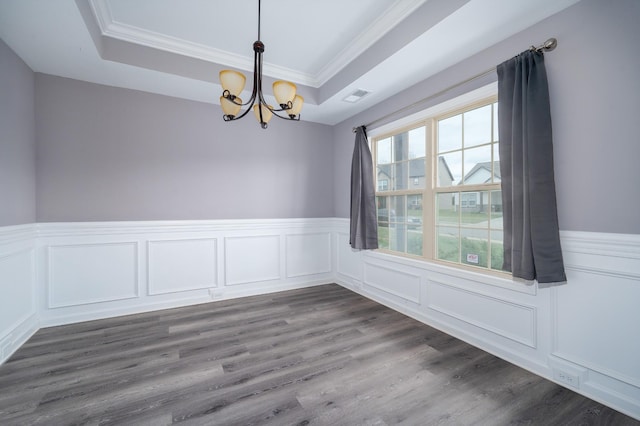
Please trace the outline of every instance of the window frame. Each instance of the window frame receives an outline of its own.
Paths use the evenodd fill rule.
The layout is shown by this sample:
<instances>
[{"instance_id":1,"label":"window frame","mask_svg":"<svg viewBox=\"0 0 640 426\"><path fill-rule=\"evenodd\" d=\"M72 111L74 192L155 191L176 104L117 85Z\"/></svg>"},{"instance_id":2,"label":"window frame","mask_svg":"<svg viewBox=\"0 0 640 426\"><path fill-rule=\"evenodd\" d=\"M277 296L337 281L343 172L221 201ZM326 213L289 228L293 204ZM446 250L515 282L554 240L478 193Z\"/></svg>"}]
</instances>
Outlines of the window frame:
<instances>
[{"instance_id":1,"label":"window frame","mask_svg":"<svg viewBox=\"0 0 640 426\"><path fill-rule=\"evenodd\" d=\"M437 196L441 193L459 193L461 207L463 193L487 191L488 195L501 189L501 181L494 181L494 173L491 177L491 183L459 184L438 187L438 121L443 120L488 105L497 104L497 90L490 88L489 92L472 100L459 100L453 105L447 102L412 116L421 115L413 120L402 119L384 126L384 131L371 132L370 145L373 156L376 205L378 197L405 196L406 200L413 195L422 195L422 256L393 250L389 248L378 248L380 252L432 262L455 268L506 278L512 277L510 272L491 268L490 260L487 260L487 266L477 266L464 263L461 258L462 248L461 239L459 239L458 248L460 256L458 262L437 259ZM407 189L378 191L378 182L377 175L378 141L419 128L425 127L425 188L415 189L409 184ZM472 147L491 146L491 162L494 162L494 137L497 133L495 118L492 109L492 137L490 142L476 145ZM502 231L488 226L487 233L489 240L493 231ZM460 233L463 227L459 216L457 227ZM491 257L491 244L488 244L487 256ZM461 147L460 151L464 152L465 147Z\"/></svg>"}]
</instances>

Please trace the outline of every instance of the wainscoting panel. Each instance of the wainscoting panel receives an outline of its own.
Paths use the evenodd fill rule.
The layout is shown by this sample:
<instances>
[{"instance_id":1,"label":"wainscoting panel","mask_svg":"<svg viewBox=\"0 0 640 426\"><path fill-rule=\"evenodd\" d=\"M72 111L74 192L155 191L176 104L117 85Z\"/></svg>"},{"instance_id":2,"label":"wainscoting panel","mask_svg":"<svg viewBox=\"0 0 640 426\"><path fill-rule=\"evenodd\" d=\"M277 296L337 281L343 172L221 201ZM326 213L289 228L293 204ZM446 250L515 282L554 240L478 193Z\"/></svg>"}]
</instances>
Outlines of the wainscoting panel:
<instances>
[{"instance_id":1,"label":"wainscoting panel","mask_svg":"<svg viewBox=\"0 0 640 426\"><path fill-rule=\"evenodd\" d=\"M586 233L565 231L561 233L564 260L566 268L573 271L580 271L594 275L599 275L607 277L615 277L626 278L636 282L640 282L640 235L611 234L603 233Z\"/></svg>"},{"instance_id":2,"label":"wainscoting panel","mask_svg":"<svg viewBox=\"0 0 640 426\"><path fill-rule=\"evenodd\" d=\"M418 305L420 304L420 294L421 282L420 275L382 263L377 264L366 261L364 267L364 282L365 286L381 291L395 297L412 303Z\"/></svg>"},{"instance_id":3,"label":"wainscoting panel","mask_svg":"<svg viewBox=\"0 0 640 426\"><path fill-rule=\"evenodd\" d=\"M640 387L640 316L640 283L625 278L594 276L580 271L568 271L569 277L580 282L580 286L565 286L555 289L553 308L555 319L555 340L554 355L636 386Z\"/></svg>"},{"instance_id":4,"label":"wainscoting panel","mask_svg":"<svg viewBox=\"0 0 640 426\"><path fill-rule=\"evenodd\" d=\"M35 233L33 225L21 225L8 227L0 227L0 365L30 337L38 328L36 297L35 252Z\"/></svg>"},{"instance_id":5,"label":"wainscoting panel","mask_svg":"<svg viewBox=\"0 0 640 426\"><path fill-rule=\"evenodd\" d=\"M332 269L331 256L331 232L325 232L322 233L286 235L286 274L287 278L291 278L311 275L331 273Z\"/></svg>"},{"instance_id":6,"label":"wainscoting panel","mask_svg":"<svg viewBox=\"0 0 640 426\"><path fill-rule=\"evenodd\" d=\"M441 313L525 345L536 348L536 308L532 306L527 306L510 302L502 299L467 290L445 282L441 278L437 279L431 278L427 286L427 307Z\"/></svg>"},{"instance_id":7,"label":"wainscoting panel","mask_svg":"<svg viewBox=\"0 0 640 426\"><path fill-rule=\"evenodd\" d=\"M336 273L345 278L352 280L354 284L359 285L363 279L363 262L362 257L363 253L352 249L349 243L349 234L340 232L338 232L336 236Z\"/></svg>"},{"instance_id":8,"label":"wainscoting panel","mask_svg":"<svg viewBox=\"0 0 640 426\"><path fill-rule=\"evenodd\" d=\"M229 237L225 238L225 285L229 286L240 285L273 280L278 280L281 278L280 269L280 235L262 235L260 236L249 236Z\"/></svg>"},{"instance_id":9,"label":"wainscoting panel","mask_svg":"<svg viewBox=\"0 0 640 426\"><path fill-rule=\"evenodd\" d=\"M640 235L627 235L596 233L561 232L568 284L553 289L551 296L552 321L550 362L563 362L570 366L586 370L586 374L579 375L580 389L586 395L600 400L640 420L640 338L640 311L637 304L640 299Z\"/></svg>"},{"instance_id":10,"label":"wainscoting panel","mask_svg":"<svg viewBox=\"0 0 640 426\"><path fill-rule=\"evenodd\" d=\"M637 305L640 300L640 239L622 235L601 234L590 239L575 233L565 233L565 260L569 284L574 281L580 285L559 286L552 292L553 331L553 355L633 386L640 388L640 339L631 336L640 336L640 310ZM597 254L598 244L602 246L602 252Z\"/></svg>"},{"instance_id":11,"label":"wainscoting panel","mask_svg":"<svg viewBox=\"0 0 640 426\"><path fill-rule=\"evenodd\" d=\"M47 282L48 308L57 308L136 298L138 294L138 242L120 242L118 243L107 243L56 245L49 246L47 252Z\"/></svg>"},{"instance_id":12,"label":"wainscoting panel","mask_svg":"<svg viewBox=\"0 0 640 426\"><path fill-rule=\"evenodd\" d=\"M0 256L0 276L2 279L0 282L0 293L4 296L0 298L0 330L13 330L35 313L33 280L34 260L34 253L33 249L27 249L13 253Z\"/></svg>"},{"instance_id":13,"label":"wainscoting panel","mask_svg":"<svg viewBox=\"0 0 640 426\"><path fill-rule=\"evenodd\" d=\"M200 239L166 240L156 240L148 241L147 246L148 270L148 295L154 295L217 287L217 239L212 238Z\"/></svg>"}]
</instances>

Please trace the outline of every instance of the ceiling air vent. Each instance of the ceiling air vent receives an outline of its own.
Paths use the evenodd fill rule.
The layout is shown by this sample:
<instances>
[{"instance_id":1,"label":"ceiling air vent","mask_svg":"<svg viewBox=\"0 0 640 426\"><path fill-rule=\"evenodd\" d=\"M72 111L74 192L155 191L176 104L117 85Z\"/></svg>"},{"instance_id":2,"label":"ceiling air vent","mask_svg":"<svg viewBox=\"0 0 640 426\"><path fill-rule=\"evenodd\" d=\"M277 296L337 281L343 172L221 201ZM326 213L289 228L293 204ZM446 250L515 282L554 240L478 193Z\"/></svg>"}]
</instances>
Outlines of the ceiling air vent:
<instances>
[{"instance_id":1,"label":"ceiling air vent","mask_svg":"<svg viewBox=\"0 0 640 426\"><path fill-rule=\"evenodd\" d=\"M367 95L371 93L371 92L362 89L358 89L343 99L343 101L351 103L355 103L357 102Z\"/></svg>"}]
</instances>

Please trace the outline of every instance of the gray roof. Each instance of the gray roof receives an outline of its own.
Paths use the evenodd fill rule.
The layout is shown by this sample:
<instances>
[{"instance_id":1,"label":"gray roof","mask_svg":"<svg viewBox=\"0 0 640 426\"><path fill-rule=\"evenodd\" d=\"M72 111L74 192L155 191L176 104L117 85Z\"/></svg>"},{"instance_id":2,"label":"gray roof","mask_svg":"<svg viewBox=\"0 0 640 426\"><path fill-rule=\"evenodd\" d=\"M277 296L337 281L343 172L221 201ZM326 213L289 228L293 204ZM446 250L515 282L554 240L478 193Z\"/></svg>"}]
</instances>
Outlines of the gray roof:
<instances>
[{"instance_id":1,"label":"gray roof","mask_svg":"<svg viewBox=\"0 0 640 426\"><path fill-rule=\"evenodd\" d=\"M477 163L464 177L463 181L465 181L479 170L484 169L488 171L491 175L491 162L483 162L481 163ZM494 175L497 179L501 179L500 165L500 161L494 162L495 166L494 171Z\"/></svg>"},{"instance_id":2,"label":"gray roof","mask_svg":"<svg viewBox=\"0 0 640 426\"><path fill-rule=\"evenodd\" d=\"M425 176L424 158L414 159L409 161L409 178L419 178ZM465 181L480 169L484 169L491 173L491 162L481 162L483 163L478 163L465 175L464 180ZM377 164L378 173L382 173L391 178L391 164ZM444 167L452 181L454 178L444 157L440 156L439 161ZM500 162L496 160L494 174L497 179L501 179L500 166Z\"/></svg>"},{"instance_id":3,"label":"gray roof","mask_svg":"<svg viewBox=\"0 0 640 426\"><path fill-rule=\"evenodd\" d=\"M426 168L425 163L425 157L422 158L409 160L409 178L417 178L424 177ZM377 164L378 173L383 173L389 177L391 177L391 164Z\"/></svg>"}]
</instances>

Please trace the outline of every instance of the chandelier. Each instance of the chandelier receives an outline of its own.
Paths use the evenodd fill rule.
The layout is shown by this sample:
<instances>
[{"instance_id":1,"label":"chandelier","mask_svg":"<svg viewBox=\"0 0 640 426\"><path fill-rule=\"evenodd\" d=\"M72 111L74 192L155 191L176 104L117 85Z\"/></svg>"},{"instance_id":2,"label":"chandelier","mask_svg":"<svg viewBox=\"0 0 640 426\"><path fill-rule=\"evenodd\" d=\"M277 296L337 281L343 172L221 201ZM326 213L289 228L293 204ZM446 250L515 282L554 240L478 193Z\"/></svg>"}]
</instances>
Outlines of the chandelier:
<instances>
[{"instance_id":1,"label":"chandelier","mask_svg":"<svg viewBox=\"0 0 640 426\"><path fill-rule=\"evenodd\" d=\"M258 0L258 40L253 43L254 54L253 87L251 98L244 104L239 96L245 86L246 78L242 73L232 70L221 70L219 76L223 91L220 102L224 114L223 117L224 121L229 121L241 119L252 109L262 128L266 129L273 115L283 119L299 121L304 99L296 93L296 85L290 82L281 80L273 82L273 93L280 109L276 109L265 101L262 89L262 68L263 62L262 58L265 48L264 44L260 40L260 20L261 0ZM246 110L241 113L241 108L247 106ZM287 115L281 115L277 113L281 112Z\"/></svg>"}]
</instances>

